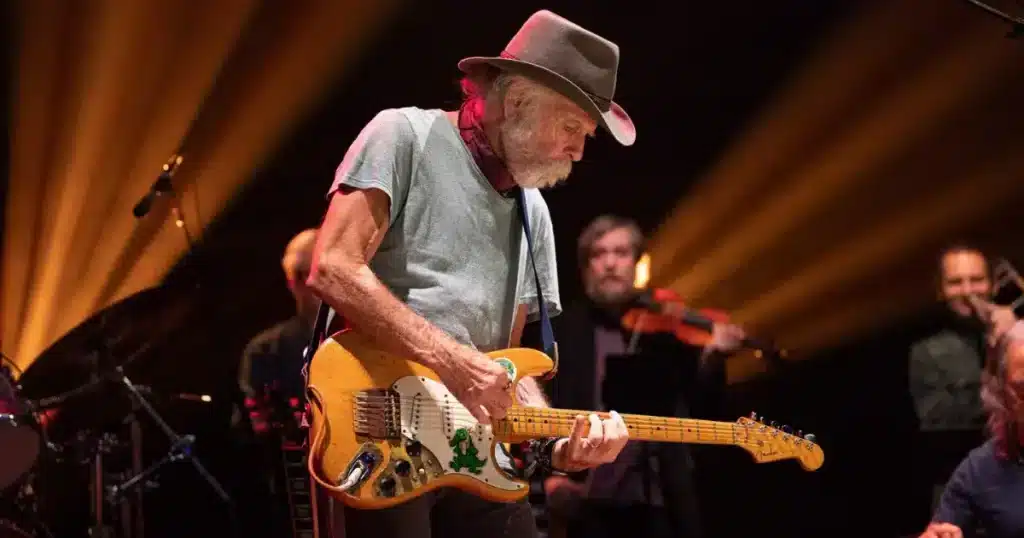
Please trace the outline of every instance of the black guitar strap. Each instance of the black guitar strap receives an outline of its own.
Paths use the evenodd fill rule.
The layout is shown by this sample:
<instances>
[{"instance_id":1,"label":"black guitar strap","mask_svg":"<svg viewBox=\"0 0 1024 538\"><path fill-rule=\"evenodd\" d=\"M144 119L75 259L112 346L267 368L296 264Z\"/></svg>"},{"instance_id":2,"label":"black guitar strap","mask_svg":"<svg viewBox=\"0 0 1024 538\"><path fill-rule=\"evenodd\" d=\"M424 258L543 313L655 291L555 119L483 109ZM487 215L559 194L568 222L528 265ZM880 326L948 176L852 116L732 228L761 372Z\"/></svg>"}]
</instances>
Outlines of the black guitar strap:
<instances>
[{"instance_id":1,"label":"black guitar strap","mask_svg":"<svg viewBox=\"0 0 1024 538\"><path fill-rule=\"evenodd\" d=\"M309 365L317 349L323 342L327 336L326 334L329 323L331 309L325 302L321 301L308 344L303 351L303 359L302 374L305 379L307 377Z\"/></svg>"},{"instance_id":2,"label":"black guitar strap","mask_svg":"<svg viewBox=\"0 0 1024 538\"><path fill-rule=\"evenodd\" d=\"M525 200L524 189L518 187L517 194L519 211L527 242L528 255L533 271L539 307L541 336L543 351L553 360L553 368L543 378L549 380L556 375L559 363L557 345L554 335L553 327L550 320L534 256L533 242Z\"/></svg>"}]
</instances>

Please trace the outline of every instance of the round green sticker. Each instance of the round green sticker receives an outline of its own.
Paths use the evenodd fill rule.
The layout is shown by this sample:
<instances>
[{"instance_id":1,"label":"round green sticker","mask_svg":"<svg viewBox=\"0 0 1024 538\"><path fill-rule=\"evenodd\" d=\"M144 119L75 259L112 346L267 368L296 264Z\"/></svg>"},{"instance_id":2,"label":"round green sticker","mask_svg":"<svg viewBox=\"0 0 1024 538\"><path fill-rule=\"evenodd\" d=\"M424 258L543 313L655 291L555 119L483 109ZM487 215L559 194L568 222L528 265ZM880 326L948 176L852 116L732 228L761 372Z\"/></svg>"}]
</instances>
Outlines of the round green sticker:
<instances>
[{"instance_id":1,"label":"round green sticker","mask_svg":"<svg viewBox=\"0 0 1024 538\"><path fill-rule=\"evenodd\" d=\"M514 363L510 360L503 357L496 359L496 362L504 368L508 374L510 381L515 381L517 374L517 369Z\"/></svg>"}]
</instances>

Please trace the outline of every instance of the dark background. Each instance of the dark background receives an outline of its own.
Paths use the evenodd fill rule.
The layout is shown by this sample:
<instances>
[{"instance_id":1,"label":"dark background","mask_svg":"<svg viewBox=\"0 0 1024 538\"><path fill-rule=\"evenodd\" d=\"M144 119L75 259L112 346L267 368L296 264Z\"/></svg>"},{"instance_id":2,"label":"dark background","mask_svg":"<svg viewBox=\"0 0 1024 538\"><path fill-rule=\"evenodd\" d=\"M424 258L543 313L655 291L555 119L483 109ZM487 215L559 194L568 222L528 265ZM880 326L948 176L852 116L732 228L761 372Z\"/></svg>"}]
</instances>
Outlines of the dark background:
<instances>
[{"instance_id":1,"label":"dark background","mask_svg":"<svg viewBox=\"0 0 1024 538\"><path fill-rule=\"evenodd\" d=\"M161 407L176 427L199 436L199 453L224 482L238 489L236 458L225 427L231 410L223 401L232 393L237 362L246 341L259 331L291 314L291 302L279 267L282 248L296 231L319 224L334 168L359 130L379 109L398 106L453 107L458 103L456 61L464 56L497 52L538 6L527 2L490 4L464 1L422 2L404 11L380 35L323 102L254 173L245 191L209 224L200 245L176 267L169 280L195 291L188 326L132 368L132 376L167 390L212 393L215 404L169 403ZM580 294L575 256L575 237L590 218L611 211L635 218L647 232L653 230L701 172L708 168L833 26L858 6L858 2L780 0L773 2L685 2L665 4L562 2L544 6L617 42L623 51L617 96L639 127L638 145L625 150L605 136L592 142L569 183L546 194L557 234L563 299L567 303ZM714 537L753 532L791 536L842 535L896 536L921 530L927 518L927 500L914 496L910 406L905 390L906 345L932 323L929 312L822 353L818 356L730 389L728 414L739 417L752 411L816 434L827 458L823 469L806 474L793 461L756 466L739 449L722 448L709 462L707 503ZM216 536L222 521L214 498L186 464L165 472L162 487L146 496L153 529L178 530L197 536ZM166 446L159 432L147 427L147 452L156 458ZM82 478L61 477L62 487L80 492ZM985 17L967 6L963 17Z\"/></svg>"}]
</instances>

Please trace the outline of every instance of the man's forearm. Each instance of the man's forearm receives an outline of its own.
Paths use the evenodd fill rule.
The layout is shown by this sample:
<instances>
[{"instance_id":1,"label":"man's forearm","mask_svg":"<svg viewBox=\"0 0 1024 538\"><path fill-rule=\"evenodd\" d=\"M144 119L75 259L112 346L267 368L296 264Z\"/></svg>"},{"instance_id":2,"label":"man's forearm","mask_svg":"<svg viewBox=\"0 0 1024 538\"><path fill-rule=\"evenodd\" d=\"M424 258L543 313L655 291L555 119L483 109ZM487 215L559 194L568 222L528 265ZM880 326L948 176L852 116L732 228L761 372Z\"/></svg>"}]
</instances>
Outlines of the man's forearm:
<instances>
[{"instance_id":1,"label":"man's forearm","mask_svg":"<svg viewBox=\"0 0 1024 538\"><path fill-rule=\"evenodd\" d=\"M543 392L535 378L531 377L525 377L517 383L516 394L519 404L530 407L548 407L550 406Z\"/></svg>"},{"instance_id":2,"label":"man's forearm","mask_svg":"<svg viewBox=\"0 0 1024 538\"><path fill-rule=\"evenodd\" d=\"M367 266L342 267L321 263L311 275L309 283L323 301L333 308L362 333L377 344L384 351L408 358L436 371L448 368L453 362L460 344L397 299Z\"/></svg>"}]
</instances>

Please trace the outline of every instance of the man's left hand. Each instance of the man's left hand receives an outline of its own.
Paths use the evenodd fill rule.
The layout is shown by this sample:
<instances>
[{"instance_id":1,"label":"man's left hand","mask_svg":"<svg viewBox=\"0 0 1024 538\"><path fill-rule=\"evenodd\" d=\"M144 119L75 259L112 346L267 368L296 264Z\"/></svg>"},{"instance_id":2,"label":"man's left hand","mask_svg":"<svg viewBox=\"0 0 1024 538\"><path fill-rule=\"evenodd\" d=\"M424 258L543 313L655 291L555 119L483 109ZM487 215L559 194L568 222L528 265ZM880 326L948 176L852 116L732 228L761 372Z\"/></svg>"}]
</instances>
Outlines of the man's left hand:
<instances>
[{"instance_id":1,"label":"man's left hand","mask_svg":"<svg viewBox=\"0 0 1024 538\"><path fill-rule=\"evenodd\" d=\"M552 464L556 469L567 472L579 471L614 461L628 440L628 430L620 415L612 410L609 418L602 420L595 414L590 414L588 419L578 414L572 427L569 438L558 439L552 451ZM583 432L588 426L589 420L589 431L584 437Z\"/></svg>"},{"instance_id":2,"label":"man's left hand","mask_svg":"<svg viewBox=\"0 0 1024 538\"><path fill-rule=\"evenodd\" d=\"M705 346L712 350L724 353L732 353L738 351L743 345L743 341L746 336L745 331L740 327L732 324L718 323L714 323L711 342Z\"/></svg>"}]
</instances>

